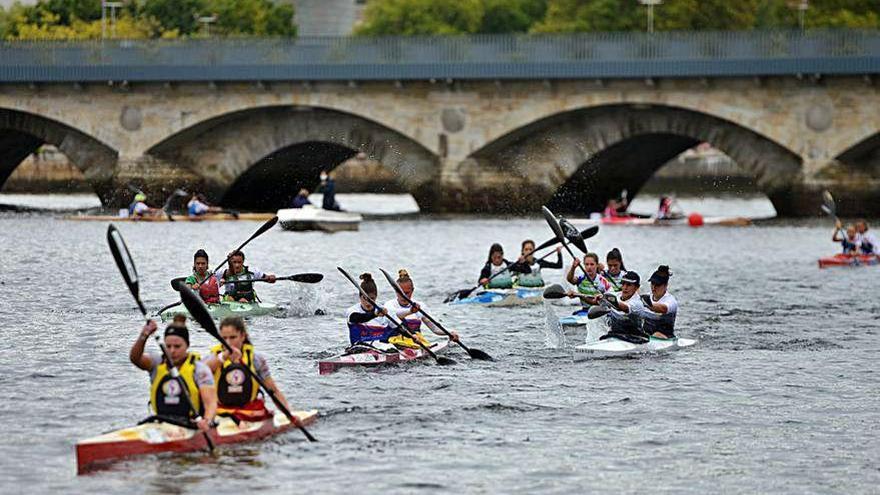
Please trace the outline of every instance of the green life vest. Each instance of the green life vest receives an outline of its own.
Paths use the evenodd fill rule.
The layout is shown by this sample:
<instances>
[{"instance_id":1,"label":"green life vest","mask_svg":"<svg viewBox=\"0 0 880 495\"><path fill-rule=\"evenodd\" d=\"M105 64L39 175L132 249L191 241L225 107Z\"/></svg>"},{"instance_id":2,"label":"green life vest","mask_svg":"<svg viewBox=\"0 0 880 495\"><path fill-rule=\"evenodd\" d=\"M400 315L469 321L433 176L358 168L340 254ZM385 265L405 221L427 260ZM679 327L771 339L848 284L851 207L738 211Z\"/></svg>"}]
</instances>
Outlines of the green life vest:
<instances>
[{"instance_id":1,"label":"green life vest","mask_svg":"<svg viewBox=\"0 0 880 495\"><path fill-rule=\"evenodd\" d=\"M541 273L540 264L536 263L530 266L531 272L529 273L523 273L517 274L517 285L523 287L543 287L545 283Z\"/></svg>"},{"instance_id":2,"label":"green life vest","mask_svg":"<svg viewBox=\"0 0 880 495\"><path fill-rule=\"evenodd\" d=\"M490 268L490 280L486 288L495 289L501 289L512 288L514 283L512 273L511 271L506 269L506 266L501 266L494 272L498 274L500 270L505 270L505 271L492 278L491 277L495 273L491 273L496 267L493 264Z\"/></svg>"},{"instance_id":3,"label":"green life vest","mask_svg":"<svg viewBox=\"0 0 880 495\"><path fill-rule=\"evenodd\" d=\"M225 294L237 301L244 299L249 302L254 302L256 299L256 294L252 284L254 283L247 282L232 284L232 291ZM248 267L244 265L242 273L234 275L227 272L225 277L227 282L232 281L251 280L254 278L254 274L250 272Z\"/></svg>"},{"instance_id":4,"label":"green life vest","mask_svg":"<svg viewBox=\"0 0 880 495\"><path fill-rule=\"evenodd\" d=\"M595 282L591 282L585 275L582 281L578 285L578 292L585 295L590 296L595 296L600 294L601 292L598 288L598 283L599 275L597 274Z\"/></svg>"}]
</instances>

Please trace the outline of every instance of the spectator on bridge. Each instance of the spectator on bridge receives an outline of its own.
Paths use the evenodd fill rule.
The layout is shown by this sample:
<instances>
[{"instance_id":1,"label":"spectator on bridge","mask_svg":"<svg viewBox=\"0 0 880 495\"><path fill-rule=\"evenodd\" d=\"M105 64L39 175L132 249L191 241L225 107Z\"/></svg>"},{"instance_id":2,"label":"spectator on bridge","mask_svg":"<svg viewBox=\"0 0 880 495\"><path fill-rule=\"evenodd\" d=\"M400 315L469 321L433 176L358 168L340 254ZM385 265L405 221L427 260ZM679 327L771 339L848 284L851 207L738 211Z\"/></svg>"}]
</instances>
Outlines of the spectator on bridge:
<instances>
[{"instance_id":1,"label":"spectator on bridge","mask_svg":"<svg viewBox=\"0 0 880 495\"><path fill-rule=\"evenodd\" d=\"M292 201L292 208L301 208L306 205L310 205L312 204L308 198L309 194L308 190L302 187Z\"/></svg>"},{"instance_id":2,"label":"spectator on bridge","mask_svg":"<svg viewBox=\"0 0 880 495\"><path fill-rule=\"evenodd\" d=\"M332 174L323 169L320 174L320 180L319 191L323 193L322 208L326 210L338 211L342 211L335 199L335 183Z\"/></svg>"}]
</instances>

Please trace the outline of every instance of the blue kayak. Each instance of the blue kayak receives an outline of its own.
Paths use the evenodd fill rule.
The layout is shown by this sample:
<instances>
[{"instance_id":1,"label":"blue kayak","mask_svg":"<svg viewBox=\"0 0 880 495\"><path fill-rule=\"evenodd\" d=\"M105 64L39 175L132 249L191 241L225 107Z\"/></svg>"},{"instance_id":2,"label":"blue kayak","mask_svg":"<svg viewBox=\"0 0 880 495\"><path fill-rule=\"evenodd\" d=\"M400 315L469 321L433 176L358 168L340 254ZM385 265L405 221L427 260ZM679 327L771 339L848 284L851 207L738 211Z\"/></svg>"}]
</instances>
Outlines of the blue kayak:
<instances>
[{"instance_id":1,"label":"blue kayak","mask_svg":"<svg viewBox=\"0 0 880 495\"><path fill-rule=\"evenodd\" d=\"M478 304L499 307L524 305L531 304L537 304L543 302L543 288L513 288L511 289L490 289L479 292L469 297L452 301L451 305Z\"/></svg>"},{"instance_id":2,"label":"blue kayak","mask_svg":"<svg viewBox=\"0 0 880 495\"><path fill-rule=\"evenodd\" d=\"M587 316L588 311L585 309L574 312L572 315L560 317L558 322L563 326L574 326L585 325L590 321Z\"/></svg>"}]
</instances>

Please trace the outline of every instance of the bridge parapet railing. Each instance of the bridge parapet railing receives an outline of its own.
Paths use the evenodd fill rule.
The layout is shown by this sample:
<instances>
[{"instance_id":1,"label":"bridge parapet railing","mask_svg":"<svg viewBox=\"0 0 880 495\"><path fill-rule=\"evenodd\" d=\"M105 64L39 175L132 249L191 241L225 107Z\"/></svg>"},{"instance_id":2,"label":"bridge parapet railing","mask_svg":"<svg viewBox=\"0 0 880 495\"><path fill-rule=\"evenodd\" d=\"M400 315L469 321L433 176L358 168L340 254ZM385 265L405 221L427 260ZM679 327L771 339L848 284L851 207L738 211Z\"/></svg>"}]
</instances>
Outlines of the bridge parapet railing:
<instances>
[{"instance_id":1,"label":"bridge parapet railing","mask_svg":"<svg viewBox=\"0 0 880 495\"><path fill-rule=\"evenodd\" d=\"M797 31L622 33L599 33L556 35L498 35L403 37L309 37L280 39L117 40L64 42L29 41L0 43L0 82L31 81L85 81L111 78L137 80L223 80L311 78L326 79L501 78L629 77L657 76L688 77L736 75L759 75L772 70L774 61L785 60L786 71L819 69L829 73L855 73L880 63L880 32L863 30Z\"/></svg>"}]
</instances>

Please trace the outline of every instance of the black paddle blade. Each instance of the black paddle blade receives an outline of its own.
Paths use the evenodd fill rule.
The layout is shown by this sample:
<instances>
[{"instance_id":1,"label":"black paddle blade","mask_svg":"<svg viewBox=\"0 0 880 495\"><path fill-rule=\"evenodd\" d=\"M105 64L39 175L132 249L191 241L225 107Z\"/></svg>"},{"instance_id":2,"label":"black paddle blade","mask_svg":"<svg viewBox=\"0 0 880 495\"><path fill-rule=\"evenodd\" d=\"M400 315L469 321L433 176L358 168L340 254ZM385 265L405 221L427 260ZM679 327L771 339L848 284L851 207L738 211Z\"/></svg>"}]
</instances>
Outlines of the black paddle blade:
<instances>
[{"instance_id":1,"label":"black paddle blade","mask_svg":"<svg viewBox=\"0 0 880 495\"><path fill-rule=\"evenodd\" d=\"M245 243L246 243L267 231L276 225L278 221L278 216L274 216L259 228Z\"/></svg>"},{"instance_id":2,"label":"black paddle blade","mask_svg":"<svg viewBox=\"0 0 880 495\"><path fill-rule=\"evenodd\" d=\"M492 357L485 352L481 350L473 348L469 348L468 351L469 356L473 359L488 361L496 361Z\"/></svg>"},{"instance_id":3,"label":"black paddle blade","mask_svg":"<svg viewBox=\"0 0 880 495\"><path fill-rule=\"evenodd\" d=\"M446 366L447 365L454 365L458 363L453 359L442 356L437 356L437 357L436 361L438 365Z\"/></svg>"},{"instance_id":4,"label":"black paddle blade","mask_svg":"<svg viewBox=\"0 0 880 495\"><path fill-rule=\"evenodd\" d=\"M463 289L450 294L444 299L444 303L450 303L467 297L476 289Z\"/></svg>"},{"instance_id":5,"label":"black paddle blade","mask_svg":"<svg viewBox=\"0 0 880 495\"><path fill-rule=\"evenodd\" d=\"M608 314L610 311L608 308L600 306L591 306L588 312L587 317L591 320L599 318Z\"/></svg>"},{"instance_id":6,"label":"black paddle blade","mask_svg":"<svg viewBox=\"0 0 880 495\"><path fill-rule=\"evenodd\" d=\"M178 289L181 297L182 302L189 312L192 318L199 323L200 326L217 339L224 343L224 347L231 351L220 336L212 317L207 307L200 297L190 288L184 284L180 284Z\"/></svg>"},{"instance_id":7,"label":"black paddle blade","mask_svg":"<svg viewBox=\"0 0 880 495\"><path fill-rule=\"evenodd\" d=\"M587 248L580 231L565 219L559 219L559 224L562 229L566 239L572 244L576 246L579 250L585 254L588 252Z\"/></svg>"},{"instance_id":8,"label":"black paddle blade","mask_svg":"<svg viewBox=\"0 0 880 495\"><path fill-rule=\"evenodd\" d=\"M556 217L546 206L542 206L542 213L544 217L557 239L557 242L564 242L565 236L562 230Z\"/></svg>"},{"instance_id":9,"label":"black paddle blade","mask_svg":"<svg viewBox=\"0 0 880 495\"><path fill-rule=\"evenodd\" d=\"M317 273L303 273L289 276L283 278L293 281L303 283L318 283L323 280L324 277L323 274Z\"/></svg>"},{"instance_id":10,"label":"black paddle blade","mask_svg":"<svg viewBox=\"0 0 880 495\"><path fill-rule=\"evenodd\" d=\"M141 312L145 315L147 314L146 309L140 299L139 294L139 278L132 258L125 242L121 234L113 224L108 226L107 236L108 244L117 266L125 281Z\"/></svg>"},{"instance_id":11,"label":"black paddle blade","mask_svg":"<svg viewBox=\"0 0 880 495\"><path fill-rule=\"evenodd\" d=\"M178 278L171 279L170 284L172 289L176 291L179 291L179 285L183 284L188 277L176 277Z\"/></svg>"},{"instance_id":12,"label":"black paddle blade","mask_svg":"<svg viewBox=\"0 0 880 495\"><path fill-rule=\"evenodd\" d=\"M542 296L546 299L560 299L567 296L566 292L563 287L559 284L554 284L546 288Z\"/></svg>"}]
</instances>

